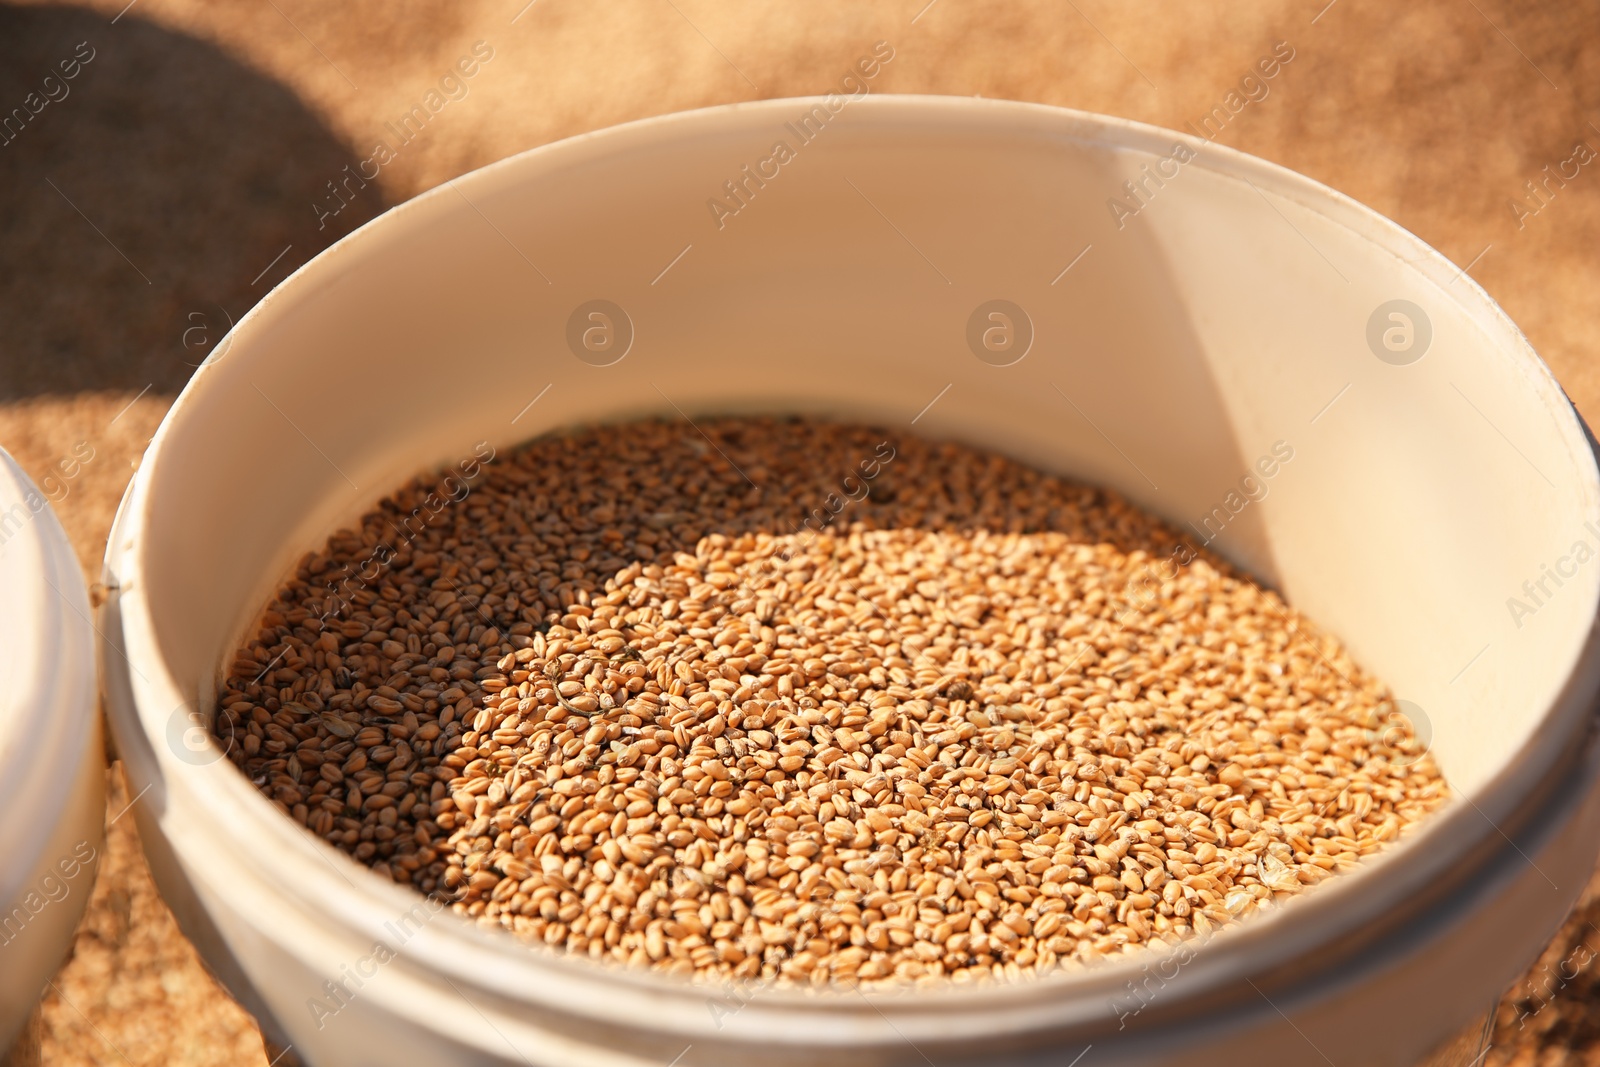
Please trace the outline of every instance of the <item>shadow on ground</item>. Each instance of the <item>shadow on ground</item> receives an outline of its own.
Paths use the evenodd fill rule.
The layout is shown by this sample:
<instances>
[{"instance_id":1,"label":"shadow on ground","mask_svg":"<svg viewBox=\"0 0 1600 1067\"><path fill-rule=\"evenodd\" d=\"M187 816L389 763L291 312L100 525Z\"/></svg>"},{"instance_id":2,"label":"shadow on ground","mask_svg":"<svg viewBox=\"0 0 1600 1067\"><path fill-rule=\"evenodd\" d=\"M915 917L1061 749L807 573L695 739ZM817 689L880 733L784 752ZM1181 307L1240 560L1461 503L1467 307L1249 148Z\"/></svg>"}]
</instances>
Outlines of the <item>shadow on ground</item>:
<instances>
[{"instance_id":1,"label":"shadow on ground","mask_svg":"<svg viewBox=\"0 0 1600 1067\"><path fill-rule=\"evenodd\" d=\"M350 183L352 204L320 228L314 204L331 202L328 183L347 180L358 159L292 92L208 44L158 27L129 12L114 20L77 8L0 8L0 183L7 200L0 227L0 400L92 390L129 390L174 395L225 329L286 274L385 206L375 186Z\"/></svg>"}]
</instances>

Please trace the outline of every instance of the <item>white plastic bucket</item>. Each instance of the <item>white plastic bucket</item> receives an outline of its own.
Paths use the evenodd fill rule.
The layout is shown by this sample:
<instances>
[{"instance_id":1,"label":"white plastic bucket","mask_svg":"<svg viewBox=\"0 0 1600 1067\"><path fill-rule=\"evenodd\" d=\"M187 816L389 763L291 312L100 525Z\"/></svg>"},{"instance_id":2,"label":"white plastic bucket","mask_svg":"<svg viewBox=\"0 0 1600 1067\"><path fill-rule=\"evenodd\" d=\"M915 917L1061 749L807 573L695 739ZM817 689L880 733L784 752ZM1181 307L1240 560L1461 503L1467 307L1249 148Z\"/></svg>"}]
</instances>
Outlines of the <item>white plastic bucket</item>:
<instances>
[{"instance_id":1,"label":"white plastic bucket","mask_svg":"<svg viewBox=\"0 0 1600 1067\"><path fill-rule=\"evenodd\" d=\"M9 813L0 830L0 1055L16 1041L46 985L64 961L91 891L103 842L105 758L96 699L95 652L89 600L77 559L46 498L8 454L0 451L0 809Z\"/></svg>"},{"instance_id":2,"label":"white plastic bucket","mask_svg":"<svg viewBox=\"0 0 1600 1067\"><path fill-rule=\"evenodd\" d=\"M1485 1009L1548 940L1591 872L1600 843L1594 720L1600 562L1574 563L1573 544L1600 542L1600 482L1586 429L1513 324L1463 272L1394 224L1329 189L1271 164L1168 131L1049 107L968 99L777 100L664 117L560 142L486 168L392 210L297 271L242 321L169 412L130 489L108 548L103 661L108 712L133 790L150 789L136 810L155 879L205 960L275 1038L315 1065L394 1064L1042 1064L1128 1065L1329 1062L1377 1067L1414 1064ZM996 448L1041 467L1115 487L1181 526L1188 523L1331 630L1414 707L1459 798L1398 849L1278 911L1215 936L1171 975L1132 959L1024 984L900 995L770 990L751 997L567 959L470 926L330 849L277 812L198 732L225 659L292 562L417 469L581 421L753 410L861 417ZM1235 509L1228 496L1279 440L1294 448L1262 498ZM354 973L336 1016L313 1008Z\"/></svg>"}]
</instances>

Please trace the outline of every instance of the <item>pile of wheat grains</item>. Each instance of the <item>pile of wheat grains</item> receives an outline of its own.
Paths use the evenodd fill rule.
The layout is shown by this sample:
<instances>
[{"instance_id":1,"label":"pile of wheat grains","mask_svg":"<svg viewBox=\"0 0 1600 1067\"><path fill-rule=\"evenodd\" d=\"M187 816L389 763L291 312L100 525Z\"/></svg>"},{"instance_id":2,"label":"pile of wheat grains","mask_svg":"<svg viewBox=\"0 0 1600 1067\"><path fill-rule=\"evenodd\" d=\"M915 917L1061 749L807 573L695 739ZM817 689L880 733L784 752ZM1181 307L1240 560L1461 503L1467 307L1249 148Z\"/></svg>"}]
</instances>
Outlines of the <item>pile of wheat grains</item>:
<instances>
[{"instance_id":1,"label":"pile of wheat grains","mask_svg":"<svg viewBox=\"0 0 1600 1067\"><path fill-rule=\"evenodd\" d=\"M1447 787L1380 684L1283 602L1114 494L1046 475L994 454L867 427L775 418L605 426L542 438L445 483L420 477L300 563L230 667L214 728L230 757L284 813L380 873L535 943L687 975L803 982L976 981L1017 977L1147 944L1169 945L1282 901L1387 845L1447 799Z\"/></svg>"}]
</instances>

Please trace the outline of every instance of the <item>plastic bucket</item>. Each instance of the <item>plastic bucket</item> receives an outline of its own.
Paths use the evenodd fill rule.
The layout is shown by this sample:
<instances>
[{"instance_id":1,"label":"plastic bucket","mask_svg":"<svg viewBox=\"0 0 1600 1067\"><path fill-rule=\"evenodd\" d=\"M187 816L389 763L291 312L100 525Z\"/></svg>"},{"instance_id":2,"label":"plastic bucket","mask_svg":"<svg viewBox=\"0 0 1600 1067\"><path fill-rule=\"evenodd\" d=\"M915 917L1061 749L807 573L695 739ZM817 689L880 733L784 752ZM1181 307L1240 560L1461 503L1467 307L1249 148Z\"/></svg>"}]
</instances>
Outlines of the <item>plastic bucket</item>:
<instances>
[{"instance_id":1,"label":"plastic bucket","mask_svg":"<svg viewBox=\"0 0 1600 1067\"><path fill-rule=\"evenodd\" d=\"M9 455L0 451L0 695L0 806L11 815L0 829L0 1017L0 1054L17 1041L43 990L65 959L94 881L104 828L105 755L96 700L95 651L89 600L77 558L47 500Z\"/></svg>"},{"instance_id":2,"label":"plastic bucket","mask_svg":"<svg viewBox=\"0 0 1600 1067\"><path fill-rule=\"evenodd\" d=\"M1594 723L1599 566L1573 546L1600 544L1596 461L1581 421L1514 325L1464 273L1395 224L1311 180L1235 151L1134 123L1035 105L932 97L828 98L745 104L649 120L554 144L486 168L392 210L297 271L241 322L169 412L131 486L108 548L103 661L108 712L134 790L150 789L136 810L156 881L209 965L279 1042L314 1064L941 1064L1069 1064L1106 1064L1416 1063L1483 1012L1546 942L1589 877L1600 843ZM1284 908L1213 937L1172 974L1134 958L1022 984L898 994L721 990L555 956L471 926L338 854L279 814L193 725L208 715L222 663L292 562L416 470L577 422L755 410L864 418L996 448L1040 467L1120 489L1277 586L1411 703L1458 798L1399 848ZM1294 449L1259 495L1240 488L1278 441Z\"/></svg>"}]
</instances>

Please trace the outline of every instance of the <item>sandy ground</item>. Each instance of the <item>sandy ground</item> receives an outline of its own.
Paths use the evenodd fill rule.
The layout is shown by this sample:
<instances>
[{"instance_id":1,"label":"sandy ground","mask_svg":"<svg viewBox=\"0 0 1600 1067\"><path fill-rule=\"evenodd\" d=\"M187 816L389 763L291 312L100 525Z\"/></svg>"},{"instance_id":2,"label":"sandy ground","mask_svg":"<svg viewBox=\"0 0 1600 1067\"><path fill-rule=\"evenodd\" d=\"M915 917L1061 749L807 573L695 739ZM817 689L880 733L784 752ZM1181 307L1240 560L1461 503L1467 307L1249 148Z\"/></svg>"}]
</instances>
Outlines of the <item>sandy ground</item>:
<instances>
[{"instance_id":1,"label":"sandy ground","mask_svg":"<svg viewBox=\"0 0 1600 1067\"><path fill-rule=\"evenodd\" d=\"M1592 424L1600 415L1600 363L1590 349L1600 312L1600 165L1587 166L1535 212L1509 206L1544 168L1570 158L1578 141L1600 151L1600 1L1541 6L1504 0L1423 0L1403 6L1351 0L1267 0L1244 7L1131 0L915 0L793 3L717 0L567 0L317 4L304 0L114 0L82 6L0 5L0 109L10 111L68 61L77 74L0 152L0 441L37 479L81 443L94 450L57 509L92 576L114 509L144 445L189 373L232 321L288 272L363 220L448 178L529 147L618 122L717 103L824 91L879 38L897 51L874 90L1003 97L1074 106L1180 128L1205 116L1278 41L1296 50L1266 99L1248 105L1218 139L1316 177L1398 220L1469 271L1518 321ZM209 978L152 887L129 818L117 822L73 958L49 987L41 1014L47 1064L266 1064L254 1022ZM1498 1012L1492 1065L1600 1064L1599 904L1586 902ZM354 201L329 215L326 183L371 152L375 139L479 40L494 50L461 99L450 103ZM113 816L127 803L119 787L109 801Z\"/></svg>"}]
</instances>

